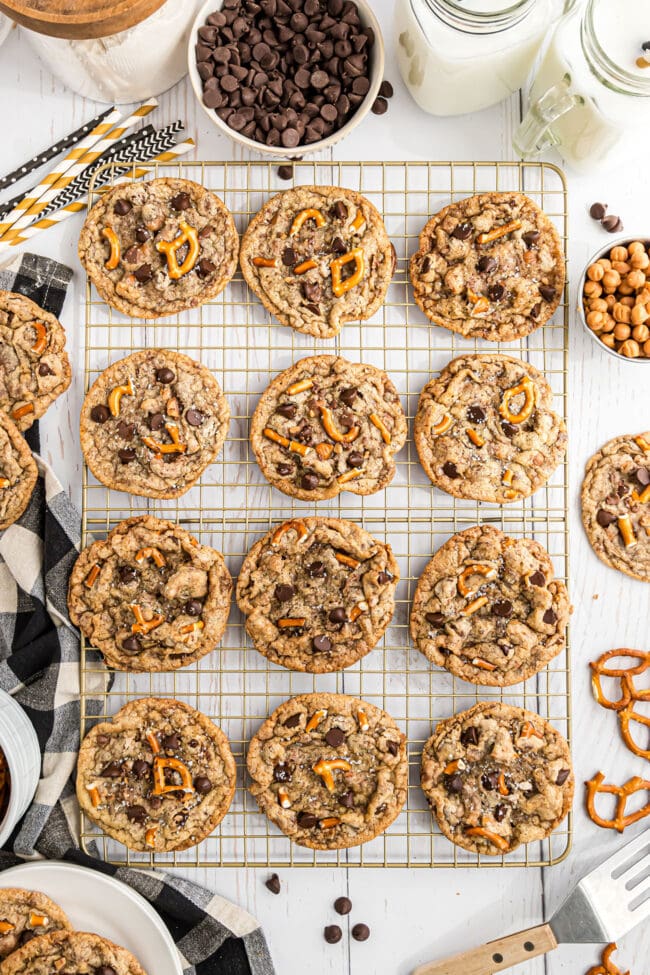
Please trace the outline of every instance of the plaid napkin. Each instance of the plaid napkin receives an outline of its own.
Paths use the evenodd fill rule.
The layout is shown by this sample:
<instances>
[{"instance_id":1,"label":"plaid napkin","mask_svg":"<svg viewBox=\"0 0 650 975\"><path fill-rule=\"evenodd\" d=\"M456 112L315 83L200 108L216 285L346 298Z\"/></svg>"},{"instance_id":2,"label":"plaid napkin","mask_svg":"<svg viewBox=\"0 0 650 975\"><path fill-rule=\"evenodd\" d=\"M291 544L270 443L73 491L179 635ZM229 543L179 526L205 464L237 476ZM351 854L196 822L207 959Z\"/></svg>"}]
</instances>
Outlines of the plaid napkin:
<instances>
[{"instance_id":1,"label":"plaid napkin","mask_svg":"<svg viewBox=\"0 0 650 975\"><path fill-rule=\"evenodd\" d=\"M171 932L187 975L273 975L274 970L263 933L255 919L234 904L197 885L163 872L113 867L84 853L78 848L79 816L74 789L74 772L79 742L80 713L79 692L79 640L67 617L67 582L80 544L80 518L49 466L36 456L40 475L30 503L20 520L0 534L0 686L20 703L36 729L43 757L42 773L34 800L0 856L0 871L21 862L21 858L40 857L66 860L102 871L130 885L154 906ZM0 288L22 292L58 316L72 272L54 261L26 254L10 268L0 271Z\"/></svg>"}]
</instances>

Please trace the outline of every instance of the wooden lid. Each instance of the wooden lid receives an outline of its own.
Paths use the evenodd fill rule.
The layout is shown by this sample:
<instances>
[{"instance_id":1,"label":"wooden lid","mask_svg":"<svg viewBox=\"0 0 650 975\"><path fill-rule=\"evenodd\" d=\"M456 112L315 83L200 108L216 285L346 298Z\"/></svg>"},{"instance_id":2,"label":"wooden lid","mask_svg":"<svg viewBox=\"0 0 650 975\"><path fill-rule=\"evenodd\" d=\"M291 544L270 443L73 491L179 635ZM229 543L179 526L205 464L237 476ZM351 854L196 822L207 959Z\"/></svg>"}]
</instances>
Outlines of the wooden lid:
<instances>
[{"instance_id":1,"label":"wooden lid","mask_svg":"<svg viewBox=\"0 0 650 975\"><path fill-rule=\"evenodd\" d=\"M127 29L139 23L162 6L165 0L0 0L0 11L24 26L37 32L63 38L78 39L104 37Z\"/></svg>"}]
</instances>

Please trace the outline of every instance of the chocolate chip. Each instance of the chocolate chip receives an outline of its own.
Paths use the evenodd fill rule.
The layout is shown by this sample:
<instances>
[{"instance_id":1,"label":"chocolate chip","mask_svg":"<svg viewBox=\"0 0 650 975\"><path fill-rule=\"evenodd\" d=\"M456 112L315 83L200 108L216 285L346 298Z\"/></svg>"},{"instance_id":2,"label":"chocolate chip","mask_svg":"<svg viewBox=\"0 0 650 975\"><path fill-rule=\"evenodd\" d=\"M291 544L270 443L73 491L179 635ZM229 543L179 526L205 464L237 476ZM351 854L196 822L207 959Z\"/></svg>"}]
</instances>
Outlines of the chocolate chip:
<instances>
[{"instance_id":1,"label":"chocolate chip","mask_svg":"<svg viewBox=\"0 0 650 975\"><path fill-rule=\"evenodd\" d=\"M451 479L457 479L460 475L455 464L450 461L448 461L443 464L442 468L444 475Z\"/></svg>"},{"instance_id":2,"label":"chocolate chip","mask_svg":"<svg viewBox=\"0 0 650 975\"><path fill-rule=\"evenodd\" d=\"M338 796L338 802L346 808L354 808L354 794L350 791L346 791L348 792L343 793Z\"/></svg>"},{"instance_id":3,"label":"chocolate chip","mask_svg":"<svg viewBox=\"0 0 650 975\"><path fill-rule=\"evenodd\" d=\"M546 302L550 302L554 300L556 296L556 291L554 287L547 285L539 285L539 291L540 295Z\"/></svg>"},{"instance_id":4,"label":"chocolate chip","mask_svg":"<svg viewBox=\"0 0 650 975\"><path fill-rule=\"evenodd\" d=\"M293 179L294 170L292 165L282 165L278 167L278 177L283 180L289 180Z\"/></svg>"},{"instance_id":5,"label":"chocolate chip","mask_svg":"<svg viewBox=\"0 0 650 975\"><path fill-rule=\"evenodd\" d=\"M133 774L138 778L143 778L149 775L151 771L151 765L143 759L139 759L134 761L132 768Z\"/></svg>"},{"instance_id":6,"label":"chocolate chip","mask_svg":"<svg viewBox=\"0 0 650 975\"><path fill-rule=\"evenodd\" d=\"M140 251L137 246L133 245L127 249L124 253L123 258L124 261L132 264L137 262L140 258Z\"/></svg>"},{"instance_id":7,"label":"chocolate chip","mask_svg":"<svg viewBox=\"0 0 650 975\"><path fill-rule=\"evenodd\" d=\"M538 587L542 587L546 585L546 581L545 576L540 570L536 570L529 578L530 584Z\"/></svg>"},{"instance_id":8,"label":"chocolate chip","mask_svg":"<svg viewBox=\"0 0 650 975\"><path fill-rule=\"evenodd\" d=\"M425 620L432 625L437 627L443 624L445 620L445 615L441 612L430 612L425 614Z\"/></svg>"},{"instance_id":9,"label":"chocolate chip","mask_svg":"<svg viewBox=\"0 0 650 975\"><path fill-rule=\"evenodd\" d=\"M451 236L456 239L463 240L467 240L472 235L473 229L472 225L468 223L460 223L451 232Z\"/></svg>"},{"instance_id":10,"label":"chocolate chip","mask_svg":"<svg viewBox=\"0 0 650 975\"><path fill-rule=\"evenodd\" d=\"M341 624L347 622L347 614L345 609L341 607L337 607L329 611L328 617L329 621L335 625Z\"/></svg>"},{"instance_id":11,"label":"chocolate chip","mask_svg":"<svg viewBox=\"0 0 650 975\"><path fill-rule=\"evenodd\" d=\"M53 370L44 362L40 362L38 369L38 375L42 377L49 375L53 375Z\"/></svg>"},{"instance_id":12,"label":"chocolate chip","mask_svg":"<svg viewBox=\"0 0 650 975\"><path fill-rule=\"evenodd\" d=\"M293 467L289 464L281 463L276 466L277 473L281 476L285 477L290 475L293 471Z\"/></svg>"},{"instance_id":13,"label":"chocolate chip","mask_svg":"<svg viewBox=\"0 0 650 975\"><path fill-rule=\"evenodd\" d=\"M512 601L507 600L498 600L492 606L492 612L499 617L507 617L511 616L513 609Z\"/></svg>"},{"instance_id":14,"label":"chocolate chip","mask_svg":"<svg viewBox=\"0 0 650 975\"><path fill-rule=\"evenodd\" d=\"M282 603L290 601L295 596L295 587L285 584L276 586L274 593L276 599Z\"/></svg>"},{"instance_id":15,"label":"chocolate chip","mask_svg":"<svg viewBox=\"0 0 650 975\"><path fill-rule=\"evenodd\" d=\"M183 211L187 209L191 206L191 199L188 193L183 191L171 198L171 205L174 210L179 211Z\"/></svg>"},{"instance_id":16,"label":"chocolate chip","mask_svg":"<svg viewBox=\"0 0 650 975\"><path fill-rule=\"evenodd\" d=\"M355 468L359 468L363 466L364 462L364 455L357 451L352 451L347 457L347 463L349 467Z\"/></svg>"},{"instance_id":17,"label":"chocolate chip","mask_svg":"<svg viewBox=\"0 0 650 975\"><path fill-rule=\"evenodd\" d=\"M122 641L122 648L129 654L138 654L142 652L141 638L137 635L132 635Z\"/></svg>"},{"instance_id":18,"label":"chocolate chip","mask_svg":"<svg viewBox=\"0 0 650 975\"><path fill-rule=\"evenodd\" d=\"M204 415L198 411L194 409L188 409L185 415L185 418L188 424L193 427L199 427L203 424L204 420Z\"/></svg>"},{"instance_id":19,"label":"chocolate chip","mask_svg":"<svg viewBox=\"0 0 650 975\"><path fill-rule=\"evenodd\" d=\"M170 368L164 367L157 370L155 374L156 380L160 383L166 385L171 384L175 378L175 374Z\"/></svg>"},{"instance_id":20,"label":"chocolate chip","mask_svg":"<svg viewBox=\"0 0 650 975\"><path fill-rule=\"evenodd\" d=\"M265 882L266 888L272 893L276 895L280 894L281 886L280 881L277 873L273 873Z\"/></svg>"},{"instance_id":21,"label":"chocolate chip","mask_svg":"<svg viewBox=\"0 0 650 975\"><path fill-rule=\"evenodd\" d=\"M497 269L498 265L498 261L492 256L484 255L479 258L477 265L479 272L484 273L488 273Z\"/></svg>"},{"instance_id":22,"label":"chocolate chip","mask_svg":"<svg viewBox=\"0 0 650 975\"><path fill-rule=\"evenodd\" d=\"M502 300L505 294L505 289L503 285L499 283L495 283L497 284L490 285L487 290L487 295L490 300L494 302L498 302Z\"/></svg>"},{"instance_id":23,"label":"chocolate chip","mask_svg":"<svg viewBox=\"0 0 650 975\"><path fill-rule=\"evenodd\" d=\"M113 208L115 213L119 216L123 216L130 212L132 208L132 205L127 199L121 198L115 201L114 208Z\"/></svg>"},{"instance_id":24,"label":"chocolate chip","mask_svg":"<svg viewBox=\"0 0 650 975\"><path fill-rule=\"evenodd\" d=\"M607 209L607 204L596 202L591 205L589 212L590 216L594 219L600 221L605 217Z\"/></svg>"},{"instance_id":25,"label":"chocolate chip","mask_svg":"<svg viewBox=\"0 0 650 975\"><path fill-rule=\"evenodd\" d=\"M315 815L305 812L300 812L297 817L297 824L300 828L307 829L313 828L317 823L317 818Z\"/></svg>"},{"instance_id":26,"label":"chocolate chip","mask_svg":"<svg viewBox=\"0 0 650 975\"><path fill-rule=\"evenodd\" d=\"M30 929L24 929L21 933L18 939L18 943L21 947L28 943L33 939L38 936L37 931Z\"/></svg>"},{"instance_id":27,"label":"chocolate chip","mask_svg":"<svg viewBox=\"0 0 650 975\"><path fill-rule=\"evenodd\" d=\"M487 791L493 791L497 788L499 776L497 772L489 772L491 773L486 773L481 776L481 786Z\"/></svg>"},{"instance_id":28,"label":"chocolate chip","mask_svg":"<svg viewBox=\"0 0 650 975\"><path fill-rule=\"evenodd\" d=\"M194 779L193 783L195 791L200 795L207 795L213 788L211 780L206 776L199 776Z\"/></svg>"},{"instance_id":29,"label":"chocolate chip","mask_svg":"<svg viewBox=\"0 0 650 975\"><path fill-rule=\"evenodd\" d=\"M120 420L118 424L117 431L120 437L125 440L130 440L133 438L135 430L135 426L133 423L129 423L124 420Z\"/></svg>"},{"instance_id":30,"label":"chocolate chip","mask_svg":"<svg viewBox=\"0 0 650 975\"><path fill-rule=\"evenodd\" d=\"M123 448L118 451L118 457L121 463L124 464L132 462L136 457L136 453L134 449L130 448Z\"/></svg>"},{"instance_id":31,"label":"chocolate chip","mask_svg":"<svg viewBox=\"0 0 650 975\"><path fill-rule=\"evenodd\" d=\"M548 625L554 625L557 621L557 615L551 608L545 611L543 618L543 622Z\"/></svg>"},{"instance_id":32,"label":"chocolate chip","mask_svg":"<svg viewBox=\"0 0 650 975\"><path fill-rule=\"evenodd\" d=\"M476 405L472 405L467 408L466 415L470 422L475 423L483 423L486 419L486 415L485 410L480 406Z\"/></svg>"},{"instance_id":33,"label":"chocolate chip","mask_svg":"<svg viewBox=\"0 0 650 975\"><path fill-rule=\"evenodd\" d=\"M323 562L319 560L309 564L306 568L307 574L312 578L327 578L327 570Z\"/></svg>"},{"instance_id":34,"label":"chocolate chip","mask_svg":"<svg viewBox=\"0 0 650 975\"><path fill-rule=\"evenodd\" d=\"M196 599L191 599L185 603L183 608L185 613L190 616L195 617L199 617L203 609L203 604L200 600Z\"/></svg>"},{"instance_id":35,"label":"chocolate chip","mask_svg":"<svg viewBox=\"0 0 650 975\"><path fill-rule=\"evenodd\" d=\"M570 770L567 768L562 768L558 773L556 779L556 784L559 786L563 785L566 782L570 775Z\"/></svg>"},{"instance_id":36,"label":"chocolate chip","mask_svg":"<svg viewBox=\"0 0 650 975\"><path fill-rule=\"evenodd\" d=\"M379 90L379 95L384 98L389 99L393 97L394 91L392 84L388 80L384 79L381 84Z\"/></svg>"},{"instance_id":37,"label":"chocolate chip","mask_svg":"<svg viewBox=\"0 0 650 975\"><path fill-rule=\"evenodd\" d=\"M119 568L118 573L120 580L123 584L129 584L137 580L138 576L138 571L133 567L128 565L124 565Z\"/></svg>"},{"instance_id":38,"label":"chocolate chip","mask_svg":"<svg viewBox=\"0 0 650 975\"><path fill-rule=\"evenodd\" d=\"M100 777L113 778L119 778L122 774L122 768L117 762L113 761L105 765L100 773Z\"/></svg>"},{"instance_id":39,"label":"chocolate chip","mask_svg":"<svg viewBox=\"0 0 650 975\"><path fill-rule=\"evenodd\" d=\"M93 407L90 412L90 417L93 422L101 424L105 423L110 417L110 410L104 404L100 404Z\"/></svg>"},{"instance_id":40,"label":"chocolate chip","mask_svg":"<svg viewBox=\"0 0 650 975\"><path fill-rule=\"evenodd\" d=\"M325 735L325 742L332 747L339 747L345 740L346 736L344 731L337 727L332 727Z\"/></svg>"},{"instance_id":41,"label":"chocolate chip","mask_svg":"<svg viewBox=\"0 0 650 975\"><path fill-rule=\"evenodd\" d=\"M386 99L380 96L376 98L371 107L372 113L376 115L382 115L386 113L388 109L388 103Z\"/></svg>"},{"instance_id":42,"label":"chocolate chip","mask_svg":"<svg viewBox=\"0 0 650 975\"><path fill-rule=\"evenodd\" d=\"M161 745L165 750L176 751L180 748L180 739L178 735L174 733L161 737Z\"/></svg>"},{"instance_id":43,"label":"chocolate chip","mask_svg":"<svg viewBox=\"0 0 650 975\"><path fill-rule=\"evenodd\" d=\"M142 225L138 225L135 230L135 238L138 243L144 243L152 237L152 232L146 226Z\"/></svg>"},{"instance_id":44,"label":"chocolate chip","mask_svg":"<svg viewBox=\"0 0 650 975\"><path fill-rule=\"evenodd\" d=\"M153 275L153 269L149 263L144 263L134 270L133 275L136 280L140 283L146 283L152 279Z\"/></svg>"},{"instance_id":45,"label":"chocolate chip","mask_svg":"<svg viewBox=\"0 0 650 975\"><path fill-rule=\"evenodd\" d=\"M370 932L369 926L363 923L358 923L353 926L351 932L352 936L356 941L363 942L369 938Z\"/></svg>"},{"instance_id":46,"label":"chocolate chip","mask_svg":"<svg viewBox=\"0 0 650 975\"><path fill-rule=\"evenodd\" d=\"M352 903L350 899L343 896L336 899L333 906L336 912L340 915L345 915L349 914L352 908Z\"/></svg>"},{"instance_id":47,"label":"chocolate chip","mask_svg":"<svg viewBox=\"0 0 650 975\"><path fill-rule=\"evenodd\" d=\"M344 241L339 237L335 237L332 241L331 247L334 254L344 254L348 251Z\"/></svg>"},{"instance_id":48,"label":"chocolate chip","mask_svg":"<svg viewBox=\"0 0 650 975\"><path fill-rule=\"evenodd\" d=\"M284 783L290 782L292 778L293 766L285 762L274 765L273 776L275 782Z\"/></svg>"},{"instance_id":49,"label":"chocolate chip","mask_svg":"<svg viewBox=\"0 0 650 975\"><path fill-rule=\"evenodd\" d=\"M305 299L313 304L321 300L322 295L320 286L318 282L303 282L302 287L303 295Z\"/></svg>"},{"instance_id":50,"label":"chocolate chip","mask_svg":"<svg viewBox=\"0 0 650 975\"><path fill-rule=\"evenodd\" d=\"M530 310L529 315L534 319L538 319L541 309L541 303L536 303Z\"/></svg>"},{"instance_id":51,"label":"chocolate chip","mask_svg":"<svg viewBox=\"0 0 650 975\"><path fill-rule=\"evenodd\" d=\"M300 714L296 713L288 717L283 723L285 727L289 728L293 728L297 727L300 723Z\"/></svg>"},{"instance_id":52,"label":"chocolate chip","mask_svg":"<svg viewBox=\"0 0 650 975\"><path fill-rule=\"evenodd\" d=\"M327 653L331 650L332 644L328 637L324 635L317 635L312 640L312 646L314 651Z\"/></svg>"},{"instance_id":53,"label":"chocolate chip","mask_svg":"<svg viewBox=\"0 0 650 975\"><path fill-rule=\"evenodd\" d=\"M303 490L310 491L315 490L318 486L319 481L318 476L313 473L305 473L301 479L301 486Z\"/></svg>"},{"instance_id":54,"label":"chocolate chip","mask_svg":"<svg viewBox=\"0 0 650 975\"><path fill-rule=\"evenodd\" d=\"M147 817L147 812L144 806L136 804L127 806L125 810L125 814L130 821L137 824L143 824Z\"/></svg>"},{"instance_id":55,"label":"chocolate chip","mask_svg":"<svg viewBox=\"0 0 650 975\"><path fill-rule=\"evenodd\" d=\"M95 969L95 975L116 975L115 969L110 966L104 965Z\"/></svg>"},{"instance_id":56,"label":"chocolate chip","mask_svg":"<svg viewBox=\"0 0 650 975\"><path fill-rule=\"evenodd\" d=\"M505 420L501 420L501 427L505 435L510 438L514 436L517 432L517 426Z\"/></svg>"},{"instance_id":57,"label":"chocolate chip","mask_svg":"<svg viewBox=\"0 0 650 975\"><path fill-rule=\"evenodd\" d=\"M297 262L297 257L295 252L292 247L285 247L282 254L282 261L285 266L289 267L293 267Z\"/></svg>"},{"instance_id":58,"label":"chocolate chip","mask_svg":"<svg viewBox=\"0 0 650 975\"><path fill-rule=\"evenodd\" d=\"M600 223L607 232L612 233L621 232L624 228L620 217L613 215L608 215Z\"/></svg>"},{"instance_id":59,"label":"chocolate chip","mask_svg":"<svg viewBox=\"0 0 650 975\"><path fill-rule=\"evenodd\" d=\"M507 814L507 807L503 804L497 804L494 809L493 813L494 817L497 822L502 822Z\"/></svg>"},{"instance_id":60,"label":"chocolate chip","mask_svg":"<svg viewBox=\"0 0 650 975\"><path fill-rule=\"evenodd\" d=\"M635 476L638 484L645 487L650 483L650 470L646 468L638 468L635 472Z\"/></svg>"},{"instance_id":61,"label":"chocolate chip","mask_svg":"<svg viewBox=\"0 0 650 975\"><path fill-rule=\"evenodd\" d=\"M536 230L526 231L523 235L522 233L522 238L528 249L531 249L538 241L540 237L540 232Z\"/></svg>"},{"instance_id":62,"label":"chocolate chip","mask_svg":"<svg viewBox=\"0 0 650 975\"><path fill-rule=\"evenodd\" d=\"M329 944L335 944L341 941L342 935L342 931L339 925L329 925L324 928L324 935L325 941Z\"/></svg>"},{"instance_id":63,"label":"chocolate chip","mask_svg":"<svg viewBox=\"0 0 650 975\"><path fill-rule=\"evenodd\" d=\"M479 734L477 728L473 725L468 728L463 730L460 735L460 741L464 746L473 745L477 745L479 741Z\"/></svg>"},{"instance_id":64,"label":"chocolate chip","mask_svg":"<svg viewBox=\"0 0 650 975\"><path fill-rule=\"evenodd\" d=\"M357 390L354 388L344 388L339 394L339 399L344 405L348 407L352 407L357 396Z\"/></svg>"},{"instance_id":65,"label":"chocolate chip","mask_svg":"<svg viewBox=\"0 0 650 975\"><path fill-rule=\"evenodd\" d=\"M216 271L216 265L211 261L205 258L200 260L196 268L196 273L202 280L207 278Z\"/></svg>"}]
</instances>

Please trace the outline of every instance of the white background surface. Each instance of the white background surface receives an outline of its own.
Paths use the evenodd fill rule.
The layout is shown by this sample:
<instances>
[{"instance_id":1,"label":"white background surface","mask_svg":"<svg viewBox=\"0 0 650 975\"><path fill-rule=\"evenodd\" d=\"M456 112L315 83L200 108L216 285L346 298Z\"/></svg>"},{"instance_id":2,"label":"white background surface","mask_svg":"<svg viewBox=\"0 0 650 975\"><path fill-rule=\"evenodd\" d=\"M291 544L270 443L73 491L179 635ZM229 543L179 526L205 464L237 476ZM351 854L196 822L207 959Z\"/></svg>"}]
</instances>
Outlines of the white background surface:
<instances>
[{"instance_id":1,"label":"white background surface","mask_svg":"<svg viewBox=\"0 0 650 975\"><path fill-rule=\"evenodd\" d=\"M538 922L556 908L572 883L591 865L622 844L620 836L593 826L583 811L582 781L601 769L621 783L632 774L648 775L648 764L627 752L590 694L587 661L615 645L650 649L650 587L606 568L591 552L579 523L578 490L585 461L607 438L650 428L650 365L618 363L589 340L572 314L570 351L569 404L572 574L570 589L573 605L573 743L577 783L574 849L566 863L546 870L283 870L281 896L275 897L264 888L268 870L190 871L189 876L247 907L264 925L279 975L346 973L353 975L407 975L415 965ZM393 58L392 0L373 0L388 46L386 75L397 89L387 116L372 117L333 153L339 159L511 159L511 134L520 116L520 96L475 116L442 120L424 115L411 100L400 80ZM92 116L99 109L62 87L32 54L25 40L15 31L0 51L3 136L0 169L4 172ZM79 218L40 236L35 249L71 265L76 273L64 315L74 370L73 388L51 409L42 424L43 452L78 502L81 482L81 459L76 439L82 383L83 278L76 254ZM569 174L570 221L569 272L575 305L575 280L589 255L608 240L587 214L589 204L599 198L623 218L627 231L650 236L650 192L647 161L627 160L615 172L587 179ZM164 96L154 119L156 126L181 117L198 144L198 159L240 158L232 144L211 130L185 80ZM599 950L588 947L562 947L546 959L532 960L518 969L527 975L583 973L599 959ZM650 923L621 941L620 966L634 975L648 974L650 951ZM343 893L354 901L350 924L364 920L372 929L370 941L359 945L348 936L348 919L338 919L330 904ZM324 944L322 926L336 921L344 928L344 937L336 947ZM638 146L650 147L647 133L641 132Z\"/></svg>"}]
</instances>

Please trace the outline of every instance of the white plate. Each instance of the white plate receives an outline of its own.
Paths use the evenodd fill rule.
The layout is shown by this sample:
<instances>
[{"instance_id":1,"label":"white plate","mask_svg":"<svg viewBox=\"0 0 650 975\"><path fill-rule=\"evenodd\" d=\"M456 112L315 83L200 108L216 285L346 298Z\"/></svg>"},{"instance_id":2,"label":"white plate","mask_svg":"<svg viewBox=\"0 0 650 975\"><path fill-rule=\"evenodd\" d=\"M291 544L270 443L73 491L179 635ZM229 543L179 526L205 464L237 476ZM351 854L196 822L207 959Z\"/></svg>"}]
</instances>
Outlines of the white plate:
<instances>
[{"instance_id":1,"label":"white plate","mask_svg":"<svg viewBox=\"0 0 650 975\"><path fill-rule=\"evenodd\" d=\"M178 952L166 926L150 904L139 894L126 885L97 871L72 864L55 861L38 861L20 865L0 873L0 889L4 886L14 886L43 892L63 908L74 928L83 931L94 932L130 950L137 958L148 975L182 975L182 968Z\"/></svg>"}]
</instances>

